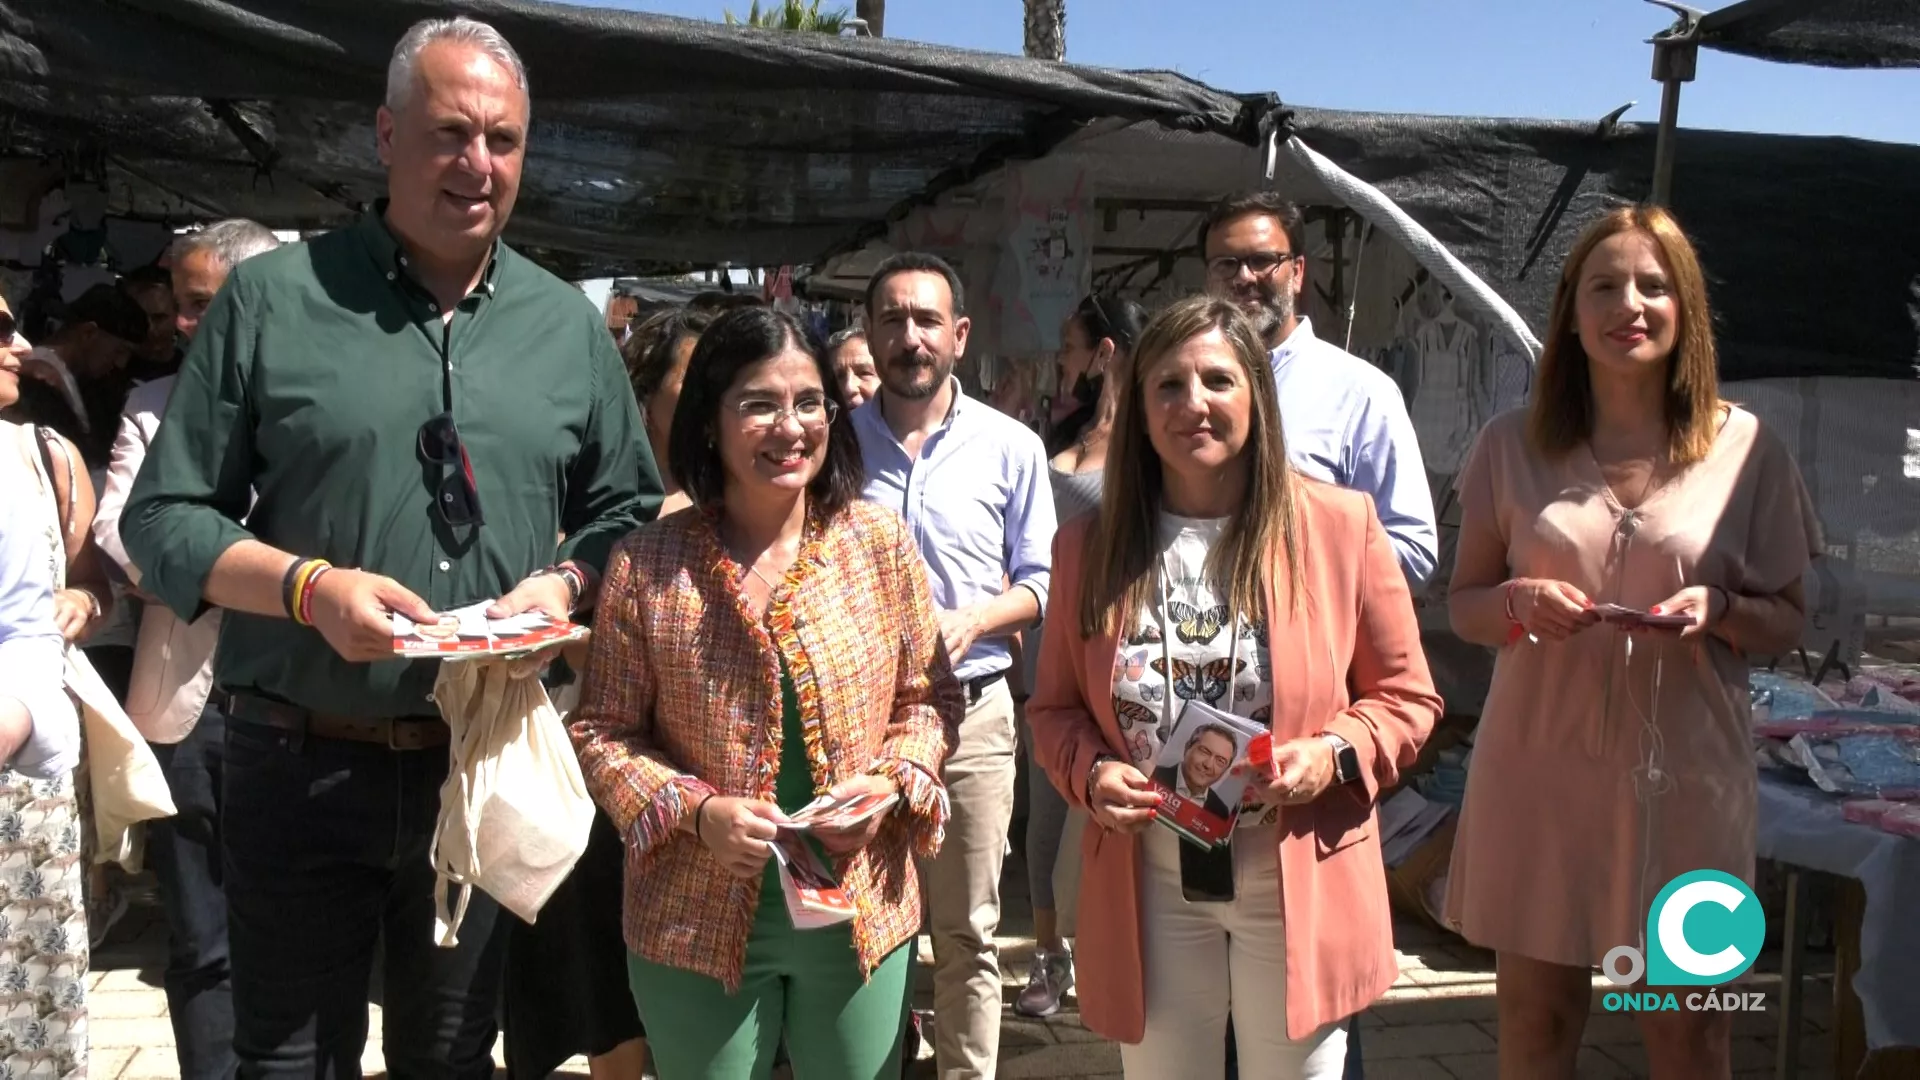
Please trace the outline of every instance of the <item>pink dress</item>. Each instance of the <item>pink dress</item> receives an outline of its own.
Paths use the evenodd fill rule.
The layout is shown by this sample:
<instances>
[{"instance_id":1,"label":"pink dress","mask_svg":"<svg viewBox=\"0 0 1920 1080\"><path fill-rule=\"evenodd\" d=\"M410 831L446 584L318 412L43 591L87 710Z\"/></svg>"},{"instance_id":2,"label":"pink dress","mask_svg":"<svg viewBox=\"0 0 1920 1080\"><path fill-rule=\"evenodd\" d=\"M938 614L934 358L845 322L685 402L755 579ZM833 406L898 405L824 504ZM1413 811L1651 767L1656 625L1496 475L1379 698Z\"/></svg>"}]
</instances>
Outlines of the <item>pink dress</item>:
<instances>
[{"instance_id":1,"label":"pink dress","mask_svg":"<svg viewBox=\"0 0 1920 1080\"><path fill-rule=\"evenodd\" d=\"M1751 748L1747 659L1720 640L1633 636L1601 624L1559 644L1523 641L1500 650L1476 739L1448 882L1446 919L1472 943L1566 966L1596 966L1615 945L1643 945L1647 909L1662 886L1682 872L1714 868L1752 881L1756 819L1756 771ZM1524 410L1504 414L1487 425L1458 481L1465 531L1493 531L1506 551L1512 576L1566 580L1593 599L1645 610L1691 585L1714 585L1749 595L1771 595L1799 580L1822 543L1810 496L1783 443L1737 406L1729 412L1708 457L1657 487L1635 512L1618 504L1586 445L1556 462L1536 453L1526 439Z\"/></svg>"}]
</instances>

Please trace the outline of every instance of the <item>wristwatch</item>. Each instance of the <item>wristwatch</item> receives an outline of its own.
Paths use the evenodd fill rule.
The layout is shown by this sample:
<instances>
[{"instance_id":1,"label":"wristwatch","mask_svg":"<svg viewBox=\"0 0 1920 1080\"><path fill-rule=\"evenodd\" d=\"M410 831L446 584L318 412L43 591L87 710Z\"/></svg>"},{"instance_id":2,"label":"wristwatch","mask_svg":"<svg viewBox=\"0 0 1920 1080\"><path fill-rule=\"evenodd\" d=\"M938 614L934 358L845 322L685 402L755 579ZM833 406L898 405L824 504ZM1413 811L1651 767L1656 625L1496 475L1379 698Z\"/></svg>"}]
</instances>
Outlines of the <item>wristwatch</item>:
<instances>
[{"instance_id":1,"label":"wristwatch","mask_svg":"<svg viewBox=\"0 0 1920 1080\"><path fill-rule=\"evenodd\" d=\"M533 573L534 577L552 575L561 577L567 587L569 596L568 609L570 613L579 610L585 587L584 575L568 563L560 563L543 568Z\"/></svg>"},{"instance_id":2,"label":"wristwatch","mask_svg":"<svg viewBox=\"0 0 1920 1080\"><path fill-rule=\"evenodd\" d=\"M1357 750L1341 736L1331 733L1324 733L1320 736L1332 748L1334 755L1334 777L1337 784L1347 784L1358 780L1360 775L1360 763Z\"/></svg>"}]
</instances>

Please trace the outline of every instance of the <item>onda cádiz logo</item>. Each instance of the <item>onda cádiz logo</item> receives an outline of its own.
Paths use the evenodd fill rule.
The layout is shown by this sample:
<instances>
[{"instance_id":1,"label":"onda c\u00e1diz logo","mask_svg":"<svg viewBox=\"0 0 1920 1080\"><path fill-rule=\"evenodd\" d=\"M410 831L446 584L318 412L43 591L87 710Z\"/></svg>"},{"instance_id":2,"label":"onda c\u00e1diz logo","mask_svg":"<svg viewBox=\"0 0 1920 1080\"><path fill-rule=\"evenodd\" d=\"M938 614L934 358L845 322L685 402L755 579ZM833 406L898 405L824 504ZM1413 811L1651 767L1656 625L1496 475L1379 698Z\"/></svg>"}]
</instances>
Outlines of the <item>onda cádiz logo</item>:
<instances>
[{"instance_id":1,"label":"onda c\u00e1diz logo","mask_svg":"<svg viewBox=\"0 0 1920 1080\"><path fill-rule=\"evenodd\" d=\"M1712 987L1722 985L1745 973L1755 962L1765 937L1765 920L1758 897L1742 880L1719 871L1697 870L1676 877L1660 891L1650 909L1646 931L1647 957L1633 946L1620 946L1608 951L1602 966L1603 975L1616 987L1631 988L1645 976L1646 991L1613 991L1603 996L1606 1011L1765 1011L1764 994L1706 990L1681 993L1656 989L1666 987Z\"/></svg>"}]
</instances>

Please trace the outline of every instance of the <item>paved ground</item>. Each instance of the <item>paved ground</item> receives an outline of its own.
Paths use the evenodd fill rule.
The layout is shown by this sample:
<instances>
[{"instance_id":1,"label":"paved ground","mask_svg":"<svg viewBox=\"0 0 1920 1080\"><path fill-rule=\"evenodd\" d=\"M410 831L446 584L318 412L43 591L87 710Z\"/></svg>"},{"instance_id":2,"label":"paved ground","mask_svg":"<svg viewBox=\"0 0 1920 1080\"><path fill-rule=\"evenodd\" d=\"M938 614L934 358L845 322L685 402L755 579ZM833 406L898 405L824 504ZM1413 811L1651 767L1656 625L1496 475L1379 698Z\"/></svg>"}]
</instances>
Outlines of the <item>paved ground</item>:
<instances>
[{"instance_id":1,"label":"paved ground","mask_svg":"<svg viewBox=\"0 0 1920 1080\"><path fill-rule=\"evenodd\" d=\"M1403 974L1391 993L1364 1018L1364 1041L1367 1080L1493 1080L1496 1030L1491 956L1408 922L1395 927ZM159 982L166 934L155 909L138 907L95 955L90 1002L94 1080L135 1080L177 1076L172 1035ZM1003 1027L1002 1078L1120 1077L1118 1047L1083 1029L1072 1008L1046 1022L1026 1021L1007 1012ZM1648 1075L1631 1018L1600 1011L1597 990L1595 1012L1589 1023L1580 1065L1580 1080L1615 1080ZM1752 988L1765 991L1777 1011L1737 1016L1733 1063L1736 1080L1762 1080L1773 1075L1779 996L1772 976L1762 973ZM1831 1079L1831 981L1821 977L1809 980L1801 1057L1805 1080ZM1003 940L1008 1004L1022 987L1031 945L1025 918L1010 918ZM1025 888L1014 859L1009 861L1008 910L1023 910ZM930 948L923 938L916 1006L931 1008L930 971L923 965ZM369 1046L363 1065L370 1076L385 1071L377 1040ZM930 1060L909 1070L916 1079L933 1077ZM563 1072L585 1076L585 1061L574 1061ZM1778 970L1765 958L1756 970ZM380 1031L377 1010L371 1031Z\"/></svg>"}]
</instances>

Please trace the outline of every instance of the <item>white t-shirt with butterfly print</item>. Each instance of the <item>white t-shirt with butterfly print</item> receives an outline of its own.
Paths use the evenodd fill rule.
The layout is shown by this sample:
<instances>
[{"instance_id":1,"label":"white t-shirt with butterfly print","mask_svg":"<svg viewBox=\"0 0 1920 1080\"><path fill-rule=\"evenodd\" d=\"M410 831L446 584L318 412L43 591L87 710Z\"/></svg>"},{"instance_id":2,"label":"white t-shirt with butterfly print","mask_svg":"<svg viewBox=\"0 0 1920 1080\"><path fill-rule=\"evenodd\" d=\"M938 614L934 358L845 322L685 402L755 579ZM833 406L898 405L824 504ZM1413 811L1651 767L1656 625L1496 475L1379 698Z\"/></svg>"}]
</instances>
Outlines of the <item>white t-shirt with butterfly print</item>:
<instances>
[{"instance_id":1,"label":"white t-shirt with butterfly print","mask_svg":"<svg viewBox=\"0 0 1920 1080\"><path fill-rule=\"evenodd\" d=\"M1116 659L1112 694L1116 715L1133 765L1149 775L1185 700L1199 699L1215 707L1269 725L1273 695L1271 663L1263 612L1241 612L1232 627L1226 602L1204 572L1207 558L1229 519L1192 519L1161 513L1158 527L1164 588L1156 590L1153 602L1137 614L1134 626L1123 636ZM1278 808L1242 813L1239 827L1274 824Z\"/></svg>"}]
</instances>

